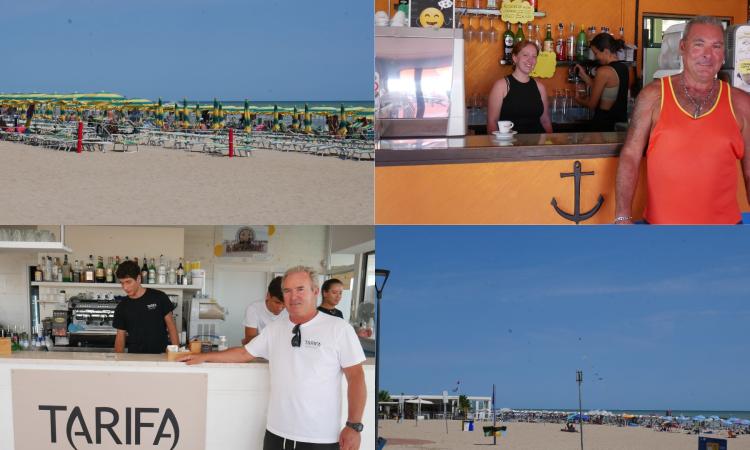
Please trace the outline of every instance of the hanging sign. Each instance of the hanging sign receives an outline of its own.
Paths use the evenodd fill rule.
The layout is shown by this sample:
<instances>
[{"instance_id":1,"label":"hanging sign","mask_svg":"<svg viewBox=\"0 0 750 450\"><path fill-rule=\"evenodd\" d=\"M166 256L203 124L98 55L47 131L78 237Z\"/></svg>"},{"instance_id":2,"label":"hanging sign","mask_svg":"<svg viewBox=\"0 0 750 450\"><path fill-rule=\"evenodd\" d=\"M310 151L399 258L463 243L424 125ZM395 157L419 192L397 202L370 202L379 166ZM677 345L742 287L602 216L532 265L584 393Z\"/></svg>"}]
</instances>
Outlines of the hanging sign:
<instances>
[{"instance_id":1,"label":"hanging sign","mask_svg":"<svg viewBox=\"0 0 750 450\"><path fill-rule=\"evenodd\" d=\"M533 71L530 75L533 77L542 78L552 78L554 75L556 67L556 54L553 52L543 52L545 51L539 53L536 64Z\"/></svg>"},{"instance_id":2,"label":"hanging sign","mask_svg":"<svg viewBox=\"0 0 750 450\"><path fill-rule=\"evenodd\" d=\"M411 27L434 28L454 28L454 0L411 0L410 7L410 23Z\"/></svg>"},{"instance_id":3,"label":"hanging sign","mask_svg":"<svg viewBox=\"0 0 750 450\"><path fill-rule=\"evenodd\" d=\"M502 21L513 23L527 23L533 21L534 17L534 9L532 5L525 0L504 0L501 7L501 13Z\"/></svg>"}]
</instances>

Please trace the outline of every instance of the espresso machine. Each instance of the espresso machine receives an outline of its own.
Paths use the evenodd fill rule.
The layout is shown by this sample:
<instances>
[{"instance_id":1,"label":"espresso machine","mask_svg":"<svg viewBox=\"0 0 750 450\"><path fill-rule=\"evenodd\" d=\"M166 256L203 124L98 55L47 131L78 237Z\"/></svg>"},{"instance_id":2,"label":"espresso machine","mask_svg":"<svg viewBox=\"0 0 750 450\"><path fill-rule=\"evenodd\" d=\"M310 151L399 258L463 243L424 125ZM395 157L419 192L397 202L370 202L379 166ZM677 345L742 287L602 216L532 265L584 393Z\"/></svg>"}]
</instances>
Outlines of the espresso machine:
<instances>
[{"instance_id":1,"label":"espresso machine","mask_svg":"<svg viewBox=\"0 0 750 450\"><path fill-rule=\"evenodd\" d=\"M111 294L102 295L80 294L70 298L70 322L68 326L70 346L113 348L116 334L116 330L113 326L113 322L115 309L121 297L117 297Z\"/></svg>"},{"instance_id":2,"label":"espresso machine","mask_svg":"<svg viewBox=\"0 0 750 450\"><path fill-rule=\"evenodd\" d=\"M464 48L463 29L457 28L375 27L375 98L376 132L379 138L464 136L466 132L466 120L464 90Z\"/></svg>"}]
</instances>

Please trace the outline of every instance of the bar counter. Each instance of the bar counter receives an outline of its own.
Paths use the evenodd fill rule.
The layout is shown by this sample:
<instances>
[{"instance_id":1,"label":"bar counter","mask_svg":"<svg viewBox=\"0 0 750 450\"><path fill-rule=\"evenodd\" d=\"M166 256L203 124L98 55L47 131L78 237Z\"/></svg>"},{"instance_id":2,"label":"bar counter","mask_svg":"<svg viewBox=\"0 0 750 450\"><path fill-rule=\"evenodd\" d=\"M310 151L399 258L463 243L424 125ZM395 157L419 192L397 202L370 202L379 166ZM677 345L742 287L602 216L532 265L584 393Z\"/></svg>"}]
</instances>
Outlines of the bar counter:
<instances>
[{"instance_id":1,"label":"bar counter","mask_svg":"<svg viewBox=\"0 0 750 450\"><path fill-rule=\"evenodd\" d=\"M132 374L136 373L165 374L176 379L183 374L206 374L207 382L205 445L196 445L197 448L218 449L261 448L265 428L269 386L268 363L263 360L254 361L250 363L210 363L188 366L183 363L166 361L166 355L58 352L13 352L10 356L0 356L0 449L14 449L14 415L11 391L12 372L17 370L62 371L81 371L100 374L103 381L113 373ZM374 449L374 391L375 363L374 358L368 358L364 365L368 399L363 420L365 427L362 433L362 449ZM342 384L343 399L342 418L346 419L346 378ZM67 388L61 384L60 389Z\"/></svg>"},{"instance_id":2,"label":"bar counter","mask_svg":"<svg viewBox=\"0 0 750 450\"><path fill-rule=\"evenodd\" d=\"M502 141L488 135L469 136L453 138L395 139L377 141L376 148L375 190L376 196L376 224L604 224L613 222L615 203L615 179L619 154L626 136L625 132L585 133L519 134L509 141ZM641 219L646 200L644 160L633 204L633 217ZM750 211L746 198L741 169L738 162L738 196L742 211Z\"/></svg>"}]
</instances>

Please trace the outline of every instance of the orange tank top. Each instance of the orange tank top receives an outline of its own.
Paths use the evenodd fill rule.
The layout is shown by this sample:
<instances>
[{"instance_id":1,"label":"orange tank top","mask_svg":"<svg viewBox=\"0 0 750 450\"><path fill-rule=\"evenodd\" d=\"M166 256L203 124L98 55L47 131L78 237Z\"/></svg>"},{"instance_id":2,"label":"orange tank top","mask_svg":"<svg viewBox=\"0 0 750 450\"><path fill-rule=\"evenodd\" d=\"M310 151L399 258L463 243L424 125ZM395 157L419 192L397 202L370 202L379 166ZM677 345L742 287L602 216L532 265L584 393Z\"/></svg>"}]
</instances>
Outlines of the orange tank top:
<instances>
[{"instance_id":1,"label":"orange tank top","mask_svg":"<svg viewBox=\"0 0 750 450\"><path fill-rule=\"evenodd\" d=\"M736 224L742 219L737 199L738 160L744 155L744 142L732 108L730 86L719 80L719 94L716 102L708 112L696 119L681 107L675 96L671 77L664 77L661 82L661 110L659 120L651 133L646 153L648 201L644 216L649 223L658 224Z\"/></svg>"}]
</instances>

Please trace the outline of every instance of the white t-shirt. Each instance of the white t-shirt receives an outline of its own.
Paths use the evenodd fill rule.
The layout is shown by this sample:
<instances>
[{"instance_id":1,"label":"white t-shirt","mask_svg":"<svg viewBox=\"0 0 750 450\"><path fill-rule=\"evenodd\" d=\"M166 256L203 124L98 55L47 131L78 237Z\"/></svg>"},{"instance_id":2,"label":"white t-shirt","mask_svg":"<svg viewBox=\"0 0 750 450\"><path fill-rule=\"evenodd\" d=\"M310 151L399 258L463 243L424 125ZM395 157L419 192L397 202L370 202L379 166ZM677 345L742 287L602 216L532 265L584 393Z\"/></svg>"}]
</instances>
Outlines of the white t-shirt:
<instances>
[{"instance_id":1,"label":"white t-shirt","mask_svg":"<svg viewBox=\"0 0 750 450\"><path fill-rule=\"evenodd\" d=\"M270 323L281 317L288 317L288 312L284 308L279 315L275 315L270 312L266 306L265 301L261 299L261 301L256 302L249 305L246 310L244 322L244 326L258 329L258 333Z\"/></svg>"},{"instance_id":2,"label":"white t-shirt","mask_svg":"<svg viewBox=\"0 0 750 450\"><path fill-rule=\"evenodd\" d=\"M244 347L251 355L269 360L270 381L271 385L267 421L267 429L276 435L296 441L314 443L338 443L341 422L343 368L354 366L365 360L364 352L352 326L341 319L318 312L315 317L300 327L301 347L291 347L294 324L286 317L269 324L265 330Z\"/></svg>"}]
</instances>

